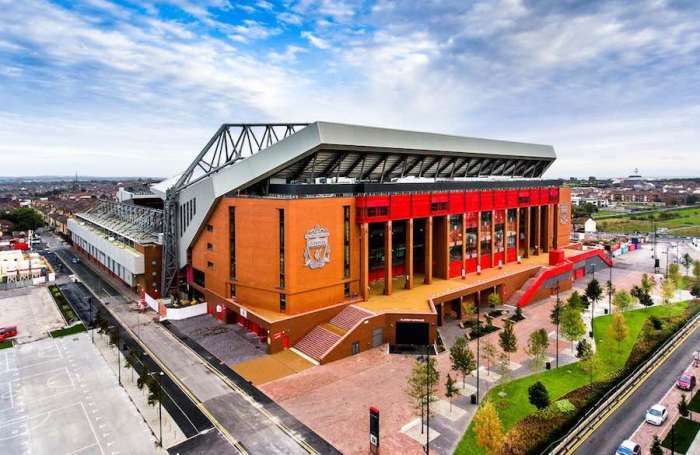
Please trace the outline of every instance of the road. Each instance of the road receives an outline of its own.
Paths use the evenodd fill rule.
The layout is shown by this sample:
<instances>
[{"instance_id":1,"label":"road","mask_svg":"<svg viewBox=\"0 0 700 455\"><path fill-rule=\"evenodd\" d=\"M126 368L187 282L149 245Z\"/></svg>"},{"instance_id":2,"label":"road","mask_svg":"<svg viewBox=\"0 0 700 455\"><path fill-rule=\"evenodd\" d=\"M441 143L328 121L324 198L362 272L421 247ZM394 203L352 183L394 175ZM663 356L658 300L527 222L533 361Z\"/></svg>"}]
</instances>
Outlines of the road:
<instances>
[{"instance_id":1,"label":"road","mask_svg":"<svg viewBox=\"0 0 700 455\"><path fill-rule=\"evenodd\" d=\"M676 376L684 370L692 359L692 354L700 345L700 330L697 326L683 344L678 347L619 408L602 423L574 453L578 455L603 454L614 454L620 443L631 436L643 420L646 410L661 400L672 385Z\"/></svg>"},{"instance_id":2,"label":"road","mask_svg":"<svg viewBox=\"0 0 700 455\"><path fill-rule=\"evenodd\" d=\"M108 307L112 314L133 331L175 377L179 379L208 412L208 417L218 424L219 429L229 434L230 438L240 443L248 452L266 454L274 453L295 454L308 454L297 438L288 433L278 422L276 418L262 412L258 403L245 394L233 389L220 377L212 372L200 358L159 324L133 310L133 304L106 281L83 263L74 264L69 261L74 253L66 247L56 245L54 251L73 272L78 275L81 281L103 300L108 302ZM52 247L51 240L47 242Z\"/></svg>"}]
</instances>

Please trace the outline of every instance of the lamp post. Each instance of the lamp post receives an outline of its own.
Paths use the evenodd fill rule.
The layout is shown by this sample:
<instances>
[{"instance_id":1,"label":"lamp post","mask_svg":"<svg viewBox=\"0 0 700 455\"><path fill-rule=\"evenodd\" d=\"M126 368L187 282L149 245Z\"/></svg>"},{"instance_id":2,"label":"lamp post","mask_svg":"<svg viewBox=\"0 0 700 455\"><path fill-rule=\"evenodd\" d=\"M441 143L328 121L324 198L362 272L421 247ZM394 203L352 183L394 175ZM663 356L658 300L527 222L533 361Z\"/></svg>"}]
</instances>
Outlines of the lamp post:
<instances>
[{"instance_id":1,"label":"lamp post","mask_svg":"<svg viewBox=\"0 0 700 455\"><path fill-rule=\"evenodd\" d=\"M159 438L158 445L162 448L162 399L163 395L162 390L162 379L165 374L161 371L157 372L152 372L148 374L152 377L154 375L158 375L158 391L159 413Z\"/></svg>"},{"instance_id":2,"label":"lamp post","mask_svg":"<svg viewBox=\"0 0 700 455\"><path fill-rule=\"evenodd\" d=\"M118 371L118 384L123 387L121 381L121 371L120 350L119 335L120 335L119 331L119 327L120 326L116 325L115 326L111 326L107 329L112 330L114 330L116 334L116 344Z\"/></svg>"},{"instance_id":3,"label":"lamp post","mask_svg":"<svg viewBox=\"0 0 700 455\"><path fill-rule=\"evenodd\" d=\"M556 339L556 367L559 368L559 329L561 313L560 302L560 289L559 282L557 282L556 289L556 300L557 310Z\"/></svg>"},{"instance_id":4,"label":"lamp post","mask_svg":"<svg viewBox=\"0 0 700 455\"><path fill-rule=\"evenodd\" d=\"M425 405L426 409L425 413L426 429L426 443L424 447L425 454L429 454L429 448L430 438L429 434L430 428L429 426L430 422L430 405L431 391L430 387L431 377L430 350L429 345L425 345L425 354L419 357L419 361L424 362L426 371L426 386ZM423 421L421 421L421 431L423 427ZM423 404L421 407L421 411L423 411Z\"/></svg>"},{"instance_id":5,"label":"lamp post","mask_svg":"<svg viewBox=\"0 0 700 455\"><path fill-rule=\"evenodd\" d=\"M477 381L476 386L476 403L478 407L480 397L480 340L481 336L480 319L479 309L480 303L480 290L477 294L476 310L477 320L476 328L477 326L477 364L476 377Z\"/></svg>"},{"instance_id":6,"label":"lamp post","mask_svg":"<svg viewBox=\"0 0 700 455\"><path fill-rule=\"evenodd\" d=\"M612 314L612 306L611 308L612 303L613 283L612 278L613 270L613 266L614 264L613 259L612 248L611 247L609 254L610 258L610 262L609 271L610 272L609 279L609 286L608 290L609 302L609 313Z\"/></svg>"}]
</instances>

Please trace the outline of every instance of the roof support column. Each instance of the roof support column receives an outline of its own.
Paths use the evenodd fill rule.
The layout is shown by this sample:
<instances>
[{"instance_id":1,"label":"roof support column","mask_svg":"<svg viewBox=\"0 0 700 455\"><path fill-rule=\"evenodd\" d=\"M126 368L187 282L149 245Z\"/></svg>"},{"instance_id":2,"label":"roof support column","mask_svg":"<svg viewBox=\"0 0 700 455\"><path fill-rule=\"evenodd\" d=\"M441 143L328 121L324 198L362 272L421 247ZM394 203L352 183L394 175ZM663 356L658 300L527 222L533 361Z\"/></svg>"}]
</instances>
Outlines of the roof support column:
<instances>
[{"instance_id":1,"label":"roof support column","mask_svg":"<svg viewBox=\"0 0 700 455\"><path fill-rule=\"evenodd\" d=\"M412 289L414 286L414 251L413 253L414 236L413 227L414 223L412 218L409 218L406 222L406 252L405 256L406 274L406 278L405 289Z\"/></svg>"},{"instance_id":2,"label":"roof support column","mask_svg":"<svg viewBox=\"0 0 700 455\"><path fill-rule=\"evenodd\" d=\"M432 273L433 239L433 220L432 216L426 217L425 228L424 253L425 256L424 261L424 268L425 272L424 283L427 284L432 284Z\"/></svg>"},{"instance_id":3,"label":"roof support column","mask_svg":"<svg viewBox=\"0 0 700 455\"><path fill-rule=\"evenodd\" d=\"M531 246L532 219L531 212L532 208L529 206L525 208L525 243L524 258L530 258Z\"/></svg>"},{"instance_id":4,"label":"roof support column","mask_svg":"<svg viewBox=\"0 0 700 455\"><path fill-rule=\"evenodd\" d=\"M389 296L392 292L392 254L393 250L392 243L392 221L390 220L385 223L384 242L384 249L385 247L384 256L384 294Z\"/></svg>"},{"instance_id":5,"label":"roof support column","mask_svg":"<svg viewBox=\"0 0 700 455\"><path fill-rule=\"evenodd\" d=\"M478 210L477 215L477 237L476 241L477 251L477 271L480 271L481 257L481 248L482 226L482 212Z\"/></svg>"},{"instance_id":6,"label":"roof support column","mask_svg":"<svg viewBox=\"0 0 700 455\"><path fill-rule=\"evenodd\" d=\"M462 220L461 239L462 243L461 247L461 256L462 260L461 271L462 277L465 278L466 276L466 253L467 255L466 246L466 221L467 223L466 212L461 215Z\"/></svg>"},{"instance_id":7,"label":"roof support column","mask_svg":"<svg viewBox=\"0 0 700 455\"><path fill-rule=\"evenodd\" d=\"M368 223L362 223L360 227L360 291L363 301L367 301L369 294L368 272L369 268L368 263L369 244L368 237Z\"/></svg>"},{"instance_id":8,"label":"roof support column","mask_svg":"<svg viewBox=\"0 0 700 455\"><path fill-rule=\"evenodd\" d=\"M449 278L449 215L445 215L434 218L436 242L436 249L435 253L436 257L434 275L445 280Z\"/></svg>"},{"instance_id":9,"label":"roof support column","mask_svg":"<svg viewBox=\"0 0 700 455\"><path fill-rule=\"evenodd\" d=\"M541 248L542 242L541 235L542 221L541 206L537 205L539 206L535 206L535 214L536 218L535 222L536 226L535 233L535 255L539 255Z\"/></svg>"}]
</instances>

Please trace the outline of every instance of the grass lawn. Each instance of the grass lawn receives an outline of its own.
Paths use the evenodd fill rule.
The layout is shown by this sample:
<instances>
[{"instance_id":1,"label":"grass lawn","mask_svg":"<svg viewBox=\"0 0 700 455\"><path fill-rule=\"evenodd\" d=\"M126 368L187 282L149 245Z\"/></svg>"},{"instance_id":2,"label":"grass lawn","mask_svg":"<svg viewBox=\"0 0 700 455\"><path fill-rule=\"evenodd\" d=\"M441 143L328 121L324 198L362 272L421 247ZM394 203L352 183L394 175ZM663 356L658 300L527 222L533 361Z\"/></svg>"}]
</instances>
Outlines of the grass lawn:
<instances>
[{"instance_id":1,"label":"grass lawn","mask_svg":"<svg viewBox=\"0 0 700 455\"><path fill-rule=\"evenodd\" d=\"M671 449L672 445L672 436L674 441L673 447L676 453L685 454L688 450L700 428L700 423L692 421L681 416L678 421L673 426L673 435L670 431L662 443L662 446Z\"/></svg>"},{"instance_id":2,"label":"grass lawn","mask_svg":"<svg viewBox=\"0 0 700 455\"><path fill-rule=\"evenodd\" d=\"M486 398L498 398L498 392L506 392L508 407L497 408L504 430L507 431L522 419L537 409L529 403L527 388L538 380L542 382L549 392L551 401L555 401L567 393L588 384L590 379L589 374L582 370L578 362L518 379L492 389L487 393ZM625 312L625 319L629 329L629 334L626 340L620 344L619 350L615 341L609 337L607 331L612 319L610 315L598 317L594 321L594 333L598 348L609 346L609 349L600 349L604 370L596 372L594 377L603 377L623 367L646 320L650 315L663 316L682 313L687 306L686 301L677 304L666 306L658 306ZM456 450L455 454L480 454L484 452L476 445L473 423L468 429Z\"/></svg>"},{"instance_id":3,"label":"grass lawn","mask_svg":"<svg viewBox=\"0 0 700 455\"><path fill-rule=\"evenodd\" d=\"M669 211L667 212L674 217L667 219L657 219L656 224L658 228L664 228L668 229L670 233L685 236L700 236L700 207L682 209ZM600 219L597 226L599 231L619 233L642 232L652 232L651 222L647 219L631 219L636 218L648 217L648 214L643 215L631 213L632 214L611 218Z\"/></svg>"},{"instance_id":4,"label":"grass lawn","mask_svg":"<svg viewBox=\"0 0 700 455\"><path fill-rule=\"evenodd\" d=\"M5 340L1 342L0 343L0 349L12 348L13 344L11 340Z\"/></svg>"},{"instance_id":5,"label":"grass lawn","mask_svg":"<svg viewBox=\"0 0 700 455\"><path fill-rule=\"evenodd\" d=\"M692 411L696 413L700 413L700 393L695 392L695 394L690 401L688 405L688 408Z\"/></svg>"},{"instance_id":6,"label":"grass lawn","mask_svg":"<svg viewBox=\"0 0 700 455\"><path fill-rule=\"evenodd\" d=\"M85 326L81 323L75 325L55 330L50 332L51 337L55 338L72 335L78 333L86 331Z\"/></svg>"}]
</instances>

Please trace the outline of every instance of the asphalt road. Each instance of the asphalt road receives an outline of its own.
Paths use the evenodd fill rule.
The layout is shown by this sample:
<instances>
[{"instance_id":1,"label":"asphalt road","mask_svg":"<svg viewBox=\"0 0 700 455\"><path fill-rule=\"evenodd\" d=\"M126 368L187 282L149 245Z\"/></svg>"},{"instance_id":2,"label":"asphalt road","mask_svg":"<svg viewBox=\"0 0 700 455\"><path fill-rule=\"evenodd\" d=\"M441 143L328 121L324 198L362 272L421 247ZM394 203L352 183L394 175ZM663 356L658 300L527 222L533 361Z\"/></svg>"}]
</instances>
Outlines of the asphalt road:
<instances>
[{"instance_id":1,"label":"asphalt road","mask_svg":"<svg viewBox=\"0 0 700 455\"><path fill-rule=\"evenodd\" d=\"M631 436L643 420L646 410L660 401L674 382L675 377L683 371L692 360L692 353L700 347L700 330L696 328L686 340L620 407L600 425L584 443L574 453L578 455L603 454L614 454L620 443Z\"/></svg>"}]
</instances>

